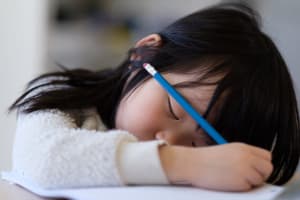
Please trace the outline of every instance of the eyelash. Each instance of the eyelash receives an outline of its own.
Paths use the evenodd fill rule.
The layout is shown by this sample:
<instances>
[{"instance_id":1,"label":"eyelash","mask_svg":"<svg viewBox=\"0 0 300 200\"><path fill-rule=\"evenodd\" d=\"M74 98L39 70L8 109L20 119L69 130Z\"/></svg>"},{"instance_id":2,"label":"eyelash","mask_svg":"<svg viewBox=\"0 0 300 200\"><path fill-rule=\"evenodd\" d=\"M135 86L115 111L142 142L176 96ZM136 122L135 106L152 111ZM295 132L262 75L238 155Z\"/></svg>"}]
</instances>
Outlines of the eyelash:
<instances>
[{"instance_id":1,"label":"eyelash","mask_svg":"<svg viewBox=\"0 0 300 200\"><path fill-rule=\"evenodd\" d=\"M168 98L168 102L169 110L171 114L176 120L180 120L180 118L176 116L176 115L171 105L170 98L169 96Z\"/></svg>"},{"instance_id":2,"label":"eyelash","mask_svg":"<svg viewBox=\"0 0 300 200\"><path fill-rule=\"evenodd\" d=\"M168 96L168 102L169 110L171 114L176 120L180 120L180 118L176 116L176 115L171 105L170 99ZM192 147L197 147L196 143L193 141L192 142Z\"/></svg>"}]
</instances>

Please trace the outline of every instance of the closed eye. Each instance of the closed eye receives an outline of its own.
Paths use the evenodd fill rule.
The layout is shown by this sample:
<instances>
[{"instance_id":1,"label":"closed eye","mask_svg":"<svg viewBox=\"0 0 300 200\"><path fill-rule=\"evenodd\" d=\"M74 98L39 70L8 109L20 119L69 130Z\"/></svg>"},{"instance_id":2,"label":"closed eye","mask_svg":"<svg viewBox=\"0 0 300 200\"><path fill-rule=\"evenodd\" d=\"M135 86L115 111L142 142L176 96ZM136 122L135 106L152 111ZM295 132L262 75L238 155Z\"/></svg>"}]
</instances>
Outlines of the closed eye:
<instances>
[{"instance_id":1,"label":"closed eye","mask_svg":"<svg viewBox=\"0 0 300 200\"><path fill-rule=\"evenodd\" d=\"M171 114L174 118L174 119L179 120L181 119L177 116L176 115L173 109L170 101L170 97L168 95L168 102L169 110Z\"/></svg>"}]
</instances>

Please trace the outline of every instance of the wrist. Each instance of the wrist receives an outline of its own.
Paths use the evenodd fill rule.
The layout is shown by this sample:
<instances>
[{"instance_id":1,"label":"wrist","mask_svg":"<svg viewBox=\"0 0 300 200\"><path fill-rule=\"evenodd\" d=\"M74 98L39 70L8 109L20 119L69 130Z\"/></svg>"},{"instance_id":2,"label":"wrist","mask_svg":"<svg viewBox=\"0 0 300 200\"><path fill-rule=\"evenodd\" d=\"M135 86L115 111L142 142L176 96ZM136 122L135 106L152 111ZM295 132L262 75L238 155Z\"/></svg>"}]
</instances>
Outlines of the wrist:
<instances>
[{"instance_id":1,"label":"wrist","mask_svg":"<svg viewBox=\"0 0 300 200\"><path fill-rule=\"evenodd\" d=\"M188 170L190 155L191 148L189 147L176 146L164 145L159 148L159 153L161 161L162 166L168 179L170 183L175 184L184 184L188 183Z\"/></svg>"}]
</instances>

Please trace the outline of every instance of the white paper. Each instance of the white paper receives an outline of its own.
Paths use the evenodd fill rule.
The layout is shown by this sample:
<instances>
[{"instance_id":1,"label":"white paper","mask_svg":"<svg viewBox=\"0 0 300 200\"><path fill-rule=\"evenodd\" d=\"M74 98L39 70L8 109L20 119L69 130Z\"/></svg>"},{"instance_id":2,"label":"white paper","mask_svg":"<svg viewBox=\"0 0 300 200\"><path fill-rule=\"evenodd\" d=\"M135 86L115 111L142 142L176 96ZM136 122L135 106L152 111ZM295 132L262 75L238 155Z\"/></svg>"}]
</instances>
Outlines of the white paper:
<instances>
[{"instance_id":1,"label":"white paper","mask_svg":"<svg viewBox=\"0 0 300 200\"><path fill-rule=\"evenodd\" d=\"M161 199L166 200L197 200L201 199L218 200L270 200L275 198L282 192L284 188L267 184L259 188L246 192L221 192L189 187L169 186L137 186L115 187L106 187L84 188L69 189L49 190L43 189L34 184L29 181L24 179L16 174L9 172L4 172L2 175L2 179L6 180L12 183L17 184L38 195L45 197L60 197L78 200L90 200L109 199L116 200L114 199L147 200Z\"/></svg>"}]
</instances>

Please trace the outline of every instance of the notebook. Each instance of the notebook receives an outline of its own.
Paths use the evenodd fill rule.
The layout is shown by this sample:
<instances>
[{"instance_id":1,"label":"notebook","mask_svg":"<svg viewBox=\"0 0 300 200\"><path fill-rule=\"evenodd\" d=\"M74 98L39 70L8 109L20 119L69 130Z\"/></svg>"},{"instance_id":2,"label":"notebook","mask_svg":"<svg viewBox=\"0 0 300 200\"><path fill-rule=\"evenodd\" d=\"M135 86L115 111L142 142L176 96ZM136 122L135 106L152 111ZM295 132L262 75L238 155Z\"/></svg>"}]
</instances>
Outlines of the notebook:
<instances>
[{"instance_id":1,"label":"notebook","mask_svg":"<svg viewBox=\"0 0 300 200\"><path fill-rule=\"evenodd\" d=\"M87 188L65 189L60 189L50 190L41 188L33 183L11 172L2 172L2 179L9 181L10 183L19 185L33 193L45 197L64 198L78 200L88 200L111 199L113 200L118 199L141 200L139 199L148 200L158 199L171 200L196 200L200 199L223 200L268 200L275 199L279 194L283 192L284 188L282 187L266 184L263 186L247 192L224 192L208 190L184 186L136 186L114 187L95 187Z\"/></svg>"}]
</instances>

